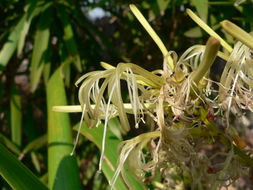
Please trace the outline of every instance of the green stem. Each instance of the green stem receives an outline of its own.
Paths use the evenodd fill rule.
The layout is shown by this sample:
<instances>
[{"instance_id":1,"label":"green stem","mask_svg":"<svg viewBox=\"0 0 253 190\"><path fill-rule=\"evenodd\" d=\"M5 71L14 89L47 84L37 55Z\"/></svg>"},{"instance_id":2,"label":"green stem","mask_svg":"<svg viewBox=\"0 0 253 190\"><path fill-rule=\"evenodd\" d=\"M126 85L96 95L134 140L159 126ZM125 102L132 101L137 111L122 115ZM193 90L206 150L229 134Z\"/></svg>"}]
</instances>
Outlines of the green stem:
<instances>
[{"instance_id":1,"label":"green stem","mask_svg":"<svg viewBox=\"0 0 253 190\"><path fill-rule=\"evenodd\" d=\"M161 51L164 57L166 57L168 55L168 51L163 43L159 37L153 29L149 24L145 18L142 14L134 4L130 4L130 6L129 6L131 10L135 16L151 37L157 45ZM167 59L169 66L172 72L174 70L174 66L172 57L170 56L168 56Z\"/></svg>"},{"instance_id":2,"label":"green stem","mask_svg":"<svg viewBox=\"0 0 253 190\"><path fill-rule=\"evenodd\" d=\"M219 40L221 44L228 52L232 52L233 48L222 38L211 28L203 21L193 12L189 9L186 10L187 13L195 23L196 23L211 36L212 36Z\"/></svg>"},{"instance_id":3,"label":"green stem","mask_svg":"<svg viewBox=\"0 0 253 190\"><path fill-rule=\"evenodd\" d=\"M22 111L21 98L20 94L16 85L14 85L12 90L10 102L11 118L11 136L12 142L13 142L19 147L21 146L22 140Z\"/></svg>"}]
</instances>

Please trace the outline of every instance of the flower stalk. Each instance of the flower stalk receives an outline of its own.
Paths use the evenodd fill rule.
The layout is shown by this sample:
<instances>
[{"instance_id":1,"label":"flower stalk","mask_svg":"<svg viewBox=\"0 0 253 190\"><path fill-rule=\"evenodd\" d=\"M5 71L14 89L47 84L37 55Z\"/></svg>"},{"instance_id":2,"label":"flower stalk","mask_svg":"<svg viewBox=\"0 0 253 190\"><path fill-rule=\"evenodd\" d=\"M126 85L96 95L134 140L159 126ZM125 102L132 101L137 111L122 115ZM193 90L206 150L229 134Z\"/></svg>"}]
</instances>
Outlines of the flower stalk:
<instances>
[{"instance_id":1,"label":"flower stalk","mask_svg":"<svg viewBox=\"0 0 253 190\"><path fill-rule=\"evenodd\" d=\"M192 11L189 9L187 9L186 12L191 18L194 22L195 22L204 30L211 36L212 36L218 39L223 47L229 52L232 52L233 48L222 38L214 31L200 18Z\"/></svg>"},{"instance_id":2,"label":"flower stalk","mask_svg":"<svg viewBox=\"0 0 253 190\"><path fill-rule=\"evenodd\" d=\"M155 42L161 51L164 57L166 57L168 53L168 51L167 49L159 37L150 25L142 14L134 4L132 4L129 6L131 10L138 20L142 25ZM168 58L168 63L170 67L170 68L173 72L174 68L173 61L171 57L169 55Z\"/></svg>"}]
</instances>

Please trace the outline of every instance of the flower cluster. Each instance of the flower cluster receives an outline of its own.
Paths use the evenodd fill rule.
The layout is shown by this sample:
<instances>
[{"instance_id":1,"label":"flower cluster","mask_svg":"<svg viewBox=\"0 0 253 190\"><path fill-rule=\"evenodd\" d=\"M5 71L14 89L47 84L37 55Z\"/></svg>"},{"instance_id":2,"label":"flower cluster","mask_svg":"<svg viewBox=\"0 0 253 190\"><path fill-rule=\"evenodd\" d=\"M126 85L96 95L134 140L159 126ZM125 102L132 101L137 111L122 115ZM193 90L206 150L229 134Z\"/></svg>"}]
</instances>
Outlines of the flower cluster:
<instances>
[{"instance_id":1,"label":"flower cluster","mask_svg":"<svg viewBox=\"0 0 253 190\"><path fill-rule=\"evenodd\" d=\"M79 93L79 99L83 112L82 119L91 127L95 127L100 120L105 120L104 135L106 134L108 119L118 116L123 130L127 133L131 128L128 115L134 114L134 127L138 127L139 123L143 122L150 131L121 143L119 163L114 177L111 182L112 187L120 173L124 176L124 162L127 166L140 180L145 180L145 172L151 172L151 178L160 173L162 186L167 189L182 185L194 189L215 189L227 185L246 173L249 168L253 167L251 155L244 149L246 144L239 136L236 128L230 122L231 113L237 116L242 114L244 109L253 111L253 72L252 55L253 37L229 21L222 21L222 27L238 40L233 49L220 37L200 20L194 13L188 10L188 14L205 30L212 35L205 45L195 45L186 50L180 57L174 51L168 51L142 15L135 6L131 5L130 7L134 14L155 41L164 55L163 69L150 72L132 63L121 63L114 67L106 63L100 63L106 69L102 71L94 71L86 74L79 79L76 84L80 84ZM216 57L224 59L226 64L219 81L214 81L210 76L210 68ZM127 85L128 99L122 98L123 84ZM227 49L227 53L220 51L220 45ZM105 140L104 137L101 157L103 157Z\"/></svg>"}]
</instances>

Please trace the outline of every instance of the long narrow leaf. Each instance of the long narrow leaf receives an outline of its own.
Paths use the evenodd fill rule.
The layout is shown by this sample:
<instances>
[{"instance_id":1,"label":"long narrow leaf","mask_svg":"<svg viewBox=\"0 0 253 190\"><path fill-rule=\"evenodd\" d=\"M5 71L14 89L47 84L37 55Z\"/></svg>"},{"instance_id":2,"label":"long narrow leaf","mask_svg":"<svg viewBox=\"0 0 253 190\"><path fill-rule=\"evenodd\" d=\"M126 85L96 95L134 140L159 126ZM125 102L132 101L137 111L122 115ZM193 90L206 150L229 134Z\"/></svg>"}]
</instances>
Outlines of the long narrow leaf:
<instances>
[{"instance_id":1,"label":"long narrow leaf","mask_svg":"<svg viewBox=\"0 0 253 190\"><path fill-rule=\"evenodd\" d=\"M21 153L19 157L19 159L22 159L24 155L31 151L37 150L42 147L45 146L46 146L47 142L47 135L43 135L39 137L32 141L27 145L26 146Z\"/></svg>"},{"instance_id":2,"label":"long narrow leaf","mask_svg":"<svg viewBox=\"0 0 253 190\"><path fill-rule=\"evenodd\" d=\"M81 189L80 184L79 173L75 156L70 156L73 147L72 140L72 134L70 126L70 121L69 117L67 113L59 113L51 111L54 105L67 105L66 97L63 80L62 80L59 67L55 72L49 80L47 87L47 96L48 118L48 169L49 185L50 189L59 190L67 190L74 189L76 190Z\"/></svg>"},{"instance_id":3,"label":"long narrow leaf","mask_svg":"<svg viewBox=\"0 0 253 190\"><path fill-rule=\"evenodd\" d=\"M105 150L104 158L104 162L102 166L103 173L104 173L109 182L112 178L117 167L118 151L118 146L121 141L110 131L108 130L107 132ZM101 123L98 127L89 129L86 124L83 124L82 128L81 129L81 134L85 136L87 138L92 142L101 150L101 146L103 135L103 126ZM133 175L130 172L126 171L126 175L130 184L132 184L132 187L136 187L133 189L140 190L145 189L143 185L135 179ZM128 189L128 188L124 183L121 177L119 177L116 182L114 188L116 190L121 190ZM77 130L79 124L73 128ZM109 124L110 126L110 121Z\"/></svg>"},{"instance_id":4,"label":"long narrow leaf","mask_svg":"<svg viewBox=\"0 0 253 190\"><path fill-rule=\"evenodd\" d=\"M196 8L198 13L203 21L206 23L207 23L208 9L208 0L192 0L192 2Z\"/></svg>"},{"instance_id":5,"label":"long narrow leaf","mask_svg":"<svg viewBox=\"0 0 253 190\"><path fill-rule=\"evenodd\" d=\"M14 29L10 34L7 41L2 48L0 52L0 69L3 69L7 64L11 58L17 47L17 45L19 37L20 30L21 30L25 22L25 16L23 16L20 20L19 22Z\"/></svg>"},{"instance_id":6,"label":"long narrow leaf","mask_svg":"<svg viewBox=\"0 0 253 190\"><path fill-rule=\"evenodd\" d=\"M16 144L15 144L10 140L2 134L0 132L0 143L2 143L4 145L10 150L14 153L18 155L20 154L20 151Z\"/></svg>"},{"instance_id":7,"label":"long narrow leaf","mask_svg":"<svg viewBox=\"0 0 253 190\"><path fill-rule=\"evenodd\" d=\"M23 46L25 35L26 31L28 30L29 24L28 24L31 20L34 15L35 15L34 11L36 7L39 8L35 11L39 11L40 7L36 6L38 1L31 1L31 3L29 7L28 5L28 10L19 21L10 34L7 41L3 46L0 52L0 69L3 69L7 64L11 58L17 47L19 42L19 49L21 49ZM20 53L21 50L19 50Z\"/></svg>"},{"instance_id":8,"label":"long narrow leaf","mask_svg":"<svg viewBox=\"0 0 253 190\"><path fill-rule=\"evenodd\" d=\"M73 57L76 68L80 71L82 70L81 66L81 62L80 57L78 51L77 45L74 37L74 33L69 19L68 14L66 10L66 7L62 5L59 5L58 7L58 11L59 17L63 25L64 34L63 39L66 47L69 53L69 56Z\"/></svg>"},{"instance_id":9,"label":"long narrow leaf","mask_svg":"<svg viewBox=\"0 0 253 190\"><path fill-rule=\"evenodd\" d=\"M47 52L45 51L48 49L48 45L50 34L50 28L52 21L52 10L51 3L47 3L49 4L45 5L45 9L42 13L40 17L38 28L35 35L35 39L31 63L31 90L33 93L36 89L40 80L45 62Z\"/></svg>"},{"instance_id":10,"label":"long narrow leaf","mask_svg":"<svg viewBox=\"0 0 253 190\"><path fill-rule=\"evenodd\" d=\"M0 163L0 172L1 176L5 179L12 188L16 190L35 190L33 189L40 190L47 190L48 188L44 185L42 183L28 168L24 165L13 155L1 144L0 145L0 158L1 156Z\"/></svg>"},{"instance_id":11,"label":"long narrow leaf","mask_svg":"<svg viewBox=\"0 0 253 190\"><path fill-rule=\"evenodd\" d=\"M34 0L36 1L31 1L31 5L28 10L24 16L25 17L25 21L21 30L20 29L20 34L17 46L17 55L19 56L21 53L23 49L25 43L25 39L28 33L32 19L36 16L37 16L41 9L41 5L40 7L38 0Z\"/></svg>"}]
</instances>

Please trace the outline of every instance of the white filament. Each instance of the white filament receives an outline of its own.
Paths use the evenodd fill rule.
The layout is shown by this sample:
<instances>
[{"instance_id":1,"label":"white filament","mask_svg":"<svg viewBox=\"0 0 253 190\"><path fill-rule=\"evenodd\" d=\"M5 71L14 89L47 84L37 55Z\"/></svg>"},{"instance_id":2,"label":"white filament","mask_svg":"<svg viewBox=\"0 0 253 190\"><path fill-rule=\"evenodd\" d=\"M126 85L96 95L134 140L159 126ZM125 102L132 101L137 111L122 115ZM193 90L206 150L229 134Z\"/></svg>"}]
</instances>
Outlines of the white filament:
<instances>
[{"instance_id":1,"label":"white filament","mask_svg":"<svg viewBox=\"0 0 253 190\"><path fill-rule=\"evenodd\" d=\"M233 94L235 90L236 85L239 75L239 73L237 73L235 78L234 81L233 85L232 86L229 98L228 107L226 120L227 118L226 124L227 122L227 129L229 126L229 115L232 103L232 100ZM245 55L242 59L242 62L244 62L245 60ZM240 66L239 70L240 70L242 65L244 64L242 63L241 62Z\"/></svg>"},{"instance_id":2,"label":"white filament","mask_svg":"<svg viewBox=\"0 0 253 190\"><path fill-rule=\"evenodd\" d=\"M103 160L105 149L105 142L107 129L109 114L109 110L110 104L112 97L112 96L114 92L115 86L116 88L116 84L115 82L110 93L106 109L105 120L103 135L102 143L101 154L99 164L99 168L98 172L101 172Z\"/></svg>"},{"instance_id":3,"label":"white filament","mask_svg":"<svg viewBox=\"0 0 253 190\"><path fill-rule=\"evenodd\" d=\"M73 155L75 150L79 139L81 127L82 127L83 120L86 107L86 105L84 104L82 112L82 114L80 122L78 129L78 131L75 141L74 146L71 153L70 154L72 157Z\"/></svg>"}]
</instances>

